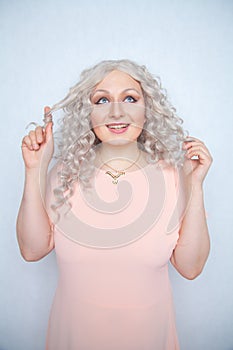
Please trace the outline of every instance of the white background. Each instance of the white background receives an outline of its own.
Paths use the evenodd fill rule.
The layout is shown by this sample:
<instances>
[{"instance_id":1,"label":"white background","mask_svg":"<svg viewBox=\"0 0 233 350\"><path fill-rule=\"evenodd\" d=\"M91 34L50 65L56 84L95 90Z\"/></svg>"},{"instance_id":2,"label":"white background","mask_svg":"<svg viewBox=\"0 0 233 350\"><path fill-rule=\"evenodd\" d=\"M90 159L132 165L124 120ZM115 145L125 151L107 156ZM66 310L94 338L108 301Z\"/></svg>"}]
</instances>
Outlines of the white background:
<instances>
[{"instance_id":1,"label":"white background","mask_svg":"<svg viewBox=\"0 0 233 350\"><path fill-rule=\"evenodd\" d=\"M179 114L184 120L184 128L189 130L190 134L204 141L212 153L214 161L205 181L205 200L212 246L210 256L203 272L198 278L192 281L185 280L174 269L170 269L175 301L178 333L182 350L233 350L233 285L232 202L233 196L232 185L233 161L232 157L233 81L232 67L233 47L233 2L225 0L170 1L142 0L107 1L49 0L5 0L0 2L1 78L1 196L0 308L0 350L43 350L48 318L57 279L57 270L54 252L36 263L27 263L21 258L16 240L15 223L23 189L24 171L20 146L26 125L31 121L41 122L43 106L53 104L64 97L70 87L77 82L81 71L103 59L129 58L147 66L152 73L159 76Z\"/></svg>"}]
</instances>

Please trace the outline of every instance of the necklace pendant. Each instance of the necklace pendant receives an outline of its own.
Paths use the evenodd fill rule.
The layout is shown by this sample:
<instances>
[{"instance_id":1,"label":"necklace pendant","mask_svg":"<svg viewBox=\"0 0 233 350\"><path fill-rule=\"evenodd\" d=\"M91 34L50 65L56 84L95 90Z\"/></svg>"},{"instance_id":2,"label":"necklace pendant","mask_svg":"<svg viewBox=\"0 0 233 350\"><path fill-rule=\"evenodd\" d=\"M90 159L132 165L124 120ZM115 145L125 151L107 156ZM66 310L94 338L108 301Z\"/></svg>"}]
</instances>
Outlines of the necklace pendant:
<instances>
[{"instance_id":1,"label":"necklace pendant","mask_svg":"<svg viewBox=\"0 0 233 350\"><path fill-rule=\"evenodd\" d=\"M112 174L112 172L108 171L107 170L106 174L110 175L113 179L112 183L115 184L119 183L118 182L118 179L120 176L125 174L125 172L123 171L118 171L116 175Z\"/></svg>"}]
</instances>

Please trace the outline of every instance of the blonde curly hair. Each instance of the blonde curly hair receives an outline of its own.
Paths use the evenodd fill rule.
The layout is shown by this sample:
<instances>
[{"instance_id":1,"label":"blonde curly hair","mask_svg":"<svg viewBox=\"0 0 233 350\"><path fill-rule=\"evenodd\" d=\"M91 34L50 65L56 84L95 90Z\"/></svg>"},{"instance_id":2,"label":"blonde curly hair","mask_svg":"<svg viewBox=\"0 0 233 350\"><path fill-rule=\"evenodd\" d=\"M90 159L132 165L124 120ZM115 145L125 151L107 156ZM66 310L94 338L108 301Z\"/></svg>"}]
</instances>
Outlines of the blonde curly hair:
<instances>
[{"instance_id":1,"label":"blonde curly hair","mask_svg":"<svg viewBox=\"0 0 233 350\"><path fill-rule=\"evenodd\" d=\"M90 182L94 169L94 161L96 156L95 147L100 141L95 134L92 128L90 115L92 110L91 95L96 85L100 82L113 70L118 70L127 73L134 79L140 83L144 98L145 104L145 115L146 121L142 131L137 141L141 149L147 153L147 159L149 163L155 163L160 160L164 160L166 164L172 166L182 164L183 160L182 143L187 135L181 125L184 121L176 115L176 110L168 100L166 90L162 88L160 77L151 74L144 65L141 66L131 60L125 59L119 60L104 60L90 68L83 71L80 76L80 81L70 89L66 97L52 107L51 112L61 109L63 109L64 115L59 132L60 138L58 145L59 153L57 157L61 166L58 171L59 185L54 191L56 202L53 206L54 209L58 208L73 195L74 184L78 181L83 188L90 188Z\"/></svg>"}]
</instances>

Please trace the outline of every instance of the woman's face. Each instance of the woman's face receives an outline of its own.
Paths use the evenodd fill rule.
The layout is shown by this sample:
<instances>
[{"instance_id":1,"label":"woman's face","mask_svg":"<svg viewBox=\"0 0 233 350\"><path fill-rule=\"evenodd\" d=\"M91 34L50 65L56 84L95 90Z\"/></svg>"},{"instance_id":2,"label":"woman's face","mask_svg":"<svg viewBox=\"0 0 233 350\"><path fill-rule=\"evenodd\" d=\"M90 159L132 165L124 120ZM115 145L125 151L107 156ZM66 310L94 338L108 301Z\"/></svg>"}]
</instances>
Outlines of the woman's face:
<instances>
[{"instance_id":1,"label":"woman's face","mask_svg":"<svg viewBox=\"0 0 233 350\"><path fill-rule=\"evenodd\" d=\"M123 72L117 70L113 70L96 86L91 96L91 101L93 105L93 110L91 116L91 121L93 129L97 137L103 142L114 144L123 144L137 140L142 131L143 125L145 121L145 105L142 90L140 84L129 75Z\"/></svg>"}]
</instances>

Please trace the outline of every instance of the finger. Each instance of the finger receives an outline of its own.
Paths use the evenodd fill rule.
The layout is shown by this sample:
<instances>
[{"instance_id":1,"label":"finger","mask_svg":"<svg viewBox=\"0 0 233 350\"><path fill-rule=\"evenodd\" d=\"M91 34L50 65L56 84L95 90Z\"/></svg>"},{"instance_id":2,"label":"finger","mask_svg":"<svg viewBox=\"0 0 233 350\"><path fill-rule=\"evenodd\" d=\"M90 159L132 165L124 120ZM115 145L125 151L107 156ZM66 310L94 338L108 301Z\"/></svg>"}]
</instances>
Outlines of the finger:
<instances>
[{"instance_id":1,"label":"finger","mask_svg":"<svg viewBox=\"0 0 233 350\"><path fill-rule=\"evenodd\" d=\"M187 150L186 155L189 159L190 158L194 156L197 156L203 158L209 157L209 153L204 149L200 147L196 146L197 147L192 147L192 148Z\"/></svg>"},{"instance_id":2,"label":"finger","mask_svg":"<svg viewBox=\"0 0 233 350\"><path fill-rule=\"evenodd\" d=\"M187 136L185 139L183 144L188 145L192 145L198 143L199 145L199 143L203 145L204 145L204 142L201 140L195 137L191 136Z\"/></svg>"},{"instance_id":3,"label":"finger","mask_svg":"<svg viewBox=\"0 0 233 350\"><path fill-rule=\"evenodd\" d=\"M36 127L35 132L36 139L38 144L41 144L44 140L44 135L43 128L41 126L37 126L39 127Z\"/></svg>"},{"instance_id":4,"label":"finger","mask_svg":"<svg viewBox=\"0 0 233 350\"><path fill-rule=\"evenodd\" d=\"M195 141L189 141L187 142L186 140L185 144L184 142L182 148L184 149L188 149L198 146L198 147L202 147L205 145L201 142Z\"/></svg>"},{"instance_id":5,"label":"finger","mask_svg":"<svg viewBox=\"0 0 233 350\"><path fill-rule=\"evenodd\" d=\"M53 122L51 121L49 122L48 122L45 128L45 141L48 142L53 135Z\"/></svg>"},{"instance_id":6,"label":"finger","mask_svg":"<svg viewBox=\"0 0 233 350\"><path fill-rule=\"evenodd\" d=\"M44 109L45 114L46 113L52 110L51 109L49 106L45 106Z\"/></svg>"},{"instance_id":7,"label":"finger","mask_svg":"<svg viewBox=\"0 0 233 350\"><path fill-rule=\"evenodd\" d=\"M190 147L191 148L187 148L187 151L195 150L199 150L202 151L210 156L210 153L208 149L204 144L200 143L196 143L197 144L193 144L195 145Z\"/></svg>"},{"instance_id":8,"label":"finger","mask_svg":"<svg viewBox=\"0 0 233 350\"><path fill-rule=\"evenodd\" d=\"M187 149L187 152L198 151L202 151L207 152L207 149L205 147L204 148L202 144L195 144L195 145Z\"/></svg>"},{"instance_id":9,"label":"finger","mask_svg":"<svg viewBox=\"0 0 233 350\"><path fill-rule=\"evenodd\" d=\"M45 106L44 109L44 118L45 126L48 122L52 121L52 114L50 113L51 109L49 106Z\"/></svg>"},{"instance_id":10,"label":"finger","mask_svg":"<svg viewBox=\"0 0 233 350\"><path fill-rule=\"evenodd\" d=\"M33 148L30 137L28 135L23 138L21 147L24 148L28 148L29 150L33 150Z\"/></svg>"},{"instance_id":11,"label":"finger","mask_svg":"<svg viewBox=\"0 0 233 350\"><path fill-rule=\"evenodd\" d=\"M39 145L36 138L36 134L35 131L30 131L29 133L29 137L31 141L31 144L34 150L38 150L39 149Z\"/></svg>"},{"instance_id":12,"label":"finger","mask_svg":"<svg viewBox=\"0 0 233 350\"><path fill-rule=\"evenodd\" d=\"M182 149L183 148L185 150L187 150L197 146L200 147L201 147L204 145L195 141L190 141L186 143L183 143Z\"/></svg>"},{"instance_id":13,"label":"finger","mask_svg":"<svg viewBox=\"0 0 233 350\"><path fill-rule=\"evenodd\" d=\"M184 142L193 142L191 141L195 142L199 142L204 143L199 139L197 138L192 136L188 136L188 138L187 136Z\"/></svg>"}]
</instances>

